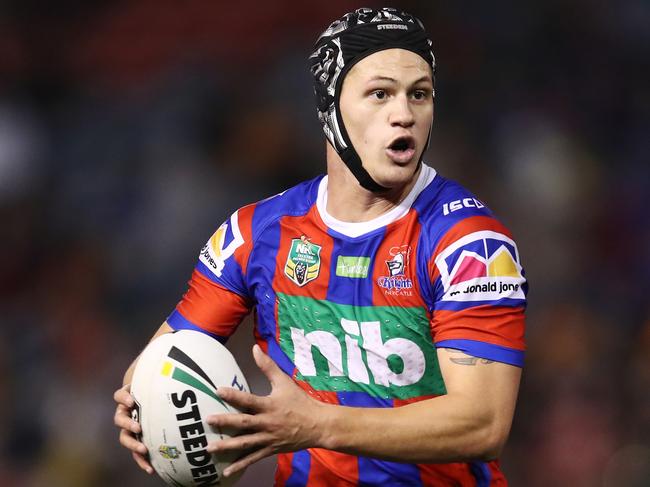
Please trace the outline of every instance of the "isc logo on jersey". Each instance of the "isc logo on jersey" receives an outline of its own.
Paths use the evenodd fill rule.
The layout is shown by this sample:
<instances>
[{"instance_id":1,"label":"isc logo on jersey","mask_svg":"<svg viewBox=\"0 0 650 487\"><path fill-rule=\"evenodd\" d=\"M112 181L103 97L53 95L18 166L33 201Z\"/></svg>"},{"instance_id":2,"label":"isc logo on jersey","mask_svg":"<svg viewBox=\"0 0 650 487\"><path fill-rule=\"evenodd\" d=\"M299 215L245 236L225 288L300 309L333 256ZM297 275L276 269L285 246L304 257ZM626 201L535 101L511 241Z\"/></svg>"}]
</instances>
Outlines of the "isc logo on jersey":
<instances>
[{"instance_id":1,"label":"isc logo on jersey","mask_svg":"<svg viewBox=\"0 0 650 487\"><path fill-rule=\"evenodd\" d=\"M434 261L440 273L444 291L443 301L496 301L502 299L526 299L522 286L525 282L516 245L514 241L502 234L490 231L480 231L464 236L442 251Z\"/></svg>"},{"instance_id":2,"label":"isc logo on jersey","mask_svg":"<svg viewBox=\"0 0 650 487\"><path fill-rule=\"evenodd\" d=\"M243 244L244 240L241 234L238 223L238 211L231 216L229 222L224 222L211 237L201 250L199 260L209 268L217 277L221 277L226 260L234 254L235 250Z\"/></svg>"}]
</instances>

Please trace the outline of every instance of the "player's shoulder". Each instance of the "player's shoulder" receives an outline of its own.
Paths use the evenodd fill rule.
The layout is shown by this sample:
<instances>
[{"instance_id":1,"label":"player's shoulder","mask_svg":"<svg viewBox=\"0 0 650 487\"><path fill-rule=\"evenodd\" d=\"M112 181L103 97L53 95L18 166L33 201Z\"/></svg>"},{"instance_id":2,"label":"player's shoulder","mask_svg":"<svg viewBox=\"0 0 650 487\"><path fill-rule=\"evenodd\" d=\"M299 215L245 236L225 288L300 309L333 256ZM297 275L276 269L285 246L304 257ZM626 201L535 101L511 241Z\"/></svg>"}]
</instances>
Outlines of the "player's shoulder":
<instances>
[{"instance_id":1,"label":"player's shoulder","mask_svg":"<svg viewBox=\"0 0 650 487\"><path fill-rule=\"evenodd\" d=\"M298 216L305 215L315 205L318 191L318 186L324 175L320 175L312 179L300 183L282 192L259 201L241 209L245 211L247 218L250 218L251 231L254 239L260 235L265 229L285 216Z\"/></svg>"},{"instance_id":2,"label":"player's shoulder","mask_svg":"<svg viewBox=\"0 0 650 487\"><path fill-rule=\"evenodd\" d=\"M481 199L457 182L437 175L415 203L422 228L422 250L430 266L429 270L438 293L435 300L439 309L460 310L478 303L517 306L524 305L527 288L518 248L510 231Z\"/></svg>"},{"instance_id":3,"label":"player's shoulder","mask_svg":"<svg viewBox=\"0 0 650 487\"><path fill-rule=\"evenodd\" d=\"M247 243L249 248L255 243L264 232L285 216L300 216L306 214L316 202L319 182L323 179L323 174L315 178L300 183L282 192L239 208L218 228L213 238L222 242L222 245L227 245L232 239Z\"/></svg>"},{"instance_id":4,"label":"player's shoulder","mask_svg":"<svg viewBox=\"0 0 650 487\"><path fill-rule=\"evenodd\" d=\"M429 224L441 224L458 221L471 216L494 216L492 212L487 205L469 190L459 183L436 172L435 176L416 199L414 206L419 215L420 219Z\"/></svg>"},{"instance_id":5,"label":"player's shoulder","mask_svg":"<svg viewBox=\"0 0 650 487\"><path fill-rule=\"evenodd\" d=\"M499 234L511 239L512 235L508 228L504 225L483 200L459 183L436 173L435 177L431 182L422 192L416 200L414 206L426 237L430 253L436 253L452 242L472 234L477 237L491 233Z\"/></svg>"},{"instance_id":6,"label":"player's shoulder","mask_svg":"<svg viewBox=\"0 0 650 487\"><path fill-rule=\"evenodd\" d=\"M246 272L247 263L252 250L265 230L284 216L297 216L307 213L316 200L318 184L322 176L303 182L283 192L265 199L242 207L233 212L229 218L219 226L201 250L199 268L205 275L225 279L231 276L229 289L235 289L241 294L245 294L243 288L237 286L238 279L232 278L231 274L241 275ZM226 266L228 259L238 265Z\"/></svg>"},{"instance_id":7,"label":"player's shoulder","mask_svg":"<svg viewBox=\"0 0 650 487\"><path fill-rule=\"evenodd\" d=\"M270 224L285 216L299 216L307 213L316 201L319 182L323 179L323 174L310 180L304 181L286 190L258 201L248 204L237 209L230 215L229 222L248 229L251 236L255 237ZM228 221L223 224L228 225Z\"/></svg>"}]
</instances>

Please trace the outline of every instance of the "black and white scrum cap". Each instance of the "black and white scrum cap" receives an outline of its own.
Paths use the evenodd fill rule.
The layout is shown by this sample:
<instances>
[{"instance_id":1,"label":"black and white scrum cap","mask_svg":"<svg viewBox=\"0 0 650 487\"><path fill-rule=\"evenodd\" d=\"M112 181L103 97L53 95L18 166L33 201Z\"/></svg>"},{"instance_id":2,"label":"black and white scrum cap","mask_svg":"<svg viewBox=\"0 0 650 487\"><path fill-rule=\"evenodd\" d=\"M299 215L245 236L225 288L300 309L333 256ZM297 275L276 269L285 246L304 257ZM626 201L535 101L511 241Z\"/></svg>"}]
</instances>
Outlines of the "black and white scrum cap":
<instances>
[{"instance_id":1,"label":"black and white scrum cap","mask_svg":"<svg viewBox=\"0 0 650 487\"><path fill-rule=\"evenodd\" d=\"M421 56L431 67L435 76L435 58L432 51L432 43L419 19L408 13L392 8L362 8L346 14L342 18L333 22L321 35L316 42L314 51L309 59L314 82L318 115L327 139L363 187L374 192L381 192L387 189L375 182L363 167L359 156L352 145L340 114L339 104L341 87L346 74L357 62L376 52L393 48L399 48L411 51Z\"/></svg>"}]
</instances>

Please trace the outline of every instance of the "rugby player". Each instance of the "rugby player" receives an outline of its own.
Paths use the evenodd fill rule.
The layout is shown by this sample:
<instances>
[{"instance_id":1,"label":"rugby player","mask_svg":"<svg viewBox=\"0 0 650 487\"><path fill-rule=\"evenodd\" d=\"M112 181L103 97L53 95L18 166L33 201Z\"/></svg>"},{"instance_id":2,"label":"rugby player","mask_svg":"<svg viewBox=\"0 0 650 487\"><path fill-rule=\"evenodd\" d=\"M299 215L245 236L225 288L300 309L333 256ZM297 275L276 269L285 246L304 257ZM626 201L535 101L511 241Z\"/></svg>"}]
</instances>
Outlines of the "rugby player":
<instances>
[{"instance_id":1,"label":"rugby player","mask_svg":"<svg viewBox=\"0 0 650 487\"><path fill-rule=\"evenodd\" d=\"M220 227L201 252L186 294L154 336L180 329L200 330L225 342L246 314L255 309L254 359L271 384L272 392L264 397L222 387L218 392L223 399L248 413L208 417L212 426L239 428L243 435L209 444L210 451L247 450L246 454L224 471L227 476L267 456L277 454L276 486L383 485L471 486L507 485L497 459L511 428L524 354L524 314L527 287L517 248L509 232L477 197L422 162L433 122L435 61L429 39L420 21L404 11L385 9L358 9L335 22L319 37L311 61L319 115L326 137L327 173L268 199L239 209ZM138 465L151 473L144 445L134 438L140 427L130 419L132 365L114 399L118 403L115 419L122 445L131 450Z\"/></svg>"}]
</instances>

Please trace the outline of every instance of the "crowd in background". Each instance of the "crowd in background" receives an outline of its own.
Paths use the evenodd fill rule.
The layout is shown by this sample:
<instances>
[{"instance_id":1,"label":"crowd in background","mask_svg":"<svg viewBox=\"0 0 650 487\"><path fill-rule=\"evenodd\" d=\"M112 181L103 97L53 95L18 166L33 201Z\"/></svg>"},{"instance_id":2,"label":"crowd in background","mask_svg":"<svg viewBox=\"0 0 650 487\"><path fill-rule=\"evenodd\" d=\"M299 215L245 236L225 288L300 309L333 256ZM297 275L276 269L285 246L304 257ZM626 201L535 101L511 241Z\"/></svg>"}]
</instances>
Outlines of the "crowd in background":
<instances>
[{"instance_id":1,"label":"crowd in background","mask_svg":"<svg viewBox=\"0 0 650 487\"><path fill-rule=\"evenodd\" d=\"M362 5L342 0L312 3L289 0L269 2L162 2L151 0L37 2L28 0L0 3L0 486L96 487L161 485L139 470L117 440L112 397L127 366L180 299L203 243L232 211L325 171L325 141L317 120L307 60L317 35L335 18ZM441 173L459 181L485 201L515 235L530 284L527 330L528 353L517 413L501 463L513 486L640 487L650 483L650 79L650 4L643 0L612 2L541 0L522 2L402 1L393 3L421 17L433 40L437 62L435 119L431 146L424 159ZM257 392L268 388L250 362L251 322L248 318L233 339L232 348ZM273 460L249 468L240 485L272 484Z\"/></svg>"}]
</instances>

